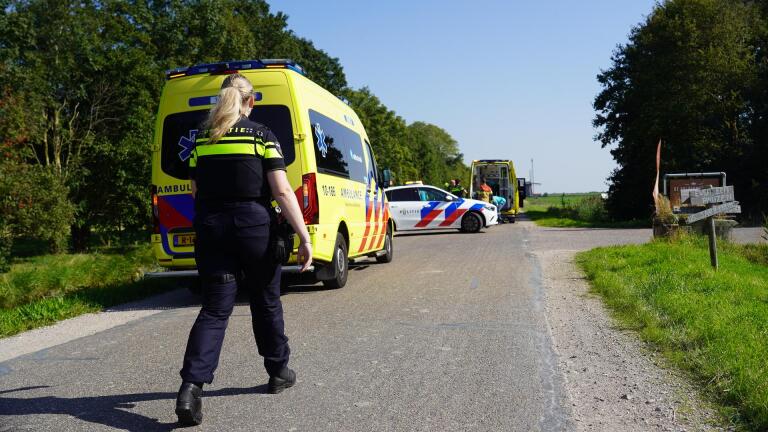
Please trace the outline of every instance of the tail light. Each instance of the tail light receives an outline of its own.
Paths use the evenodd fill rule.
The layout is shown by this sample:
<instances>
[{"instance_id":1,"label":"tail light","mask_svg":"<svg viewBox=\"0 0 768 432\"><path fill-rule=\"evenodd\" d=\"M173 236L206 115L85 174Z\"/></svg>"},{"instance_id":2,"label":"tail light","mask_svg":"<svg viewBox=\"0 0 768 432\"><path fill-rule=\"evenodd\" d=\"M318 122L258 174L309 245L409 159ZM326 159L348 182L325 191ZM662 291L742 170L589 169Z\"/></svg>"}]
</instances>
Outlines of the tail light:
<instances>
[{"instance_id":1,"label":"tail light","mask_svg":"<svg viewBox=\"0 0 768 432\"><path fill-rule=\"evenodd\" d=\"M319 223L319 211L316 176L313 172L302 176L302 184L300 189L296 191L297 199L301 208L305 223L306 225Z\"/></svg>"},{"instance_id":2,"label":"tail light","mask_svg":"<svg viewBox=\"0 0 768 432\"><path fill-rule=\"evenodd\" d=\"M153 234L160 234L160 227L159 212L158 201L157 188L154 184L151 187L151 204L152 210Z\"/></svg>"}]
</instances>

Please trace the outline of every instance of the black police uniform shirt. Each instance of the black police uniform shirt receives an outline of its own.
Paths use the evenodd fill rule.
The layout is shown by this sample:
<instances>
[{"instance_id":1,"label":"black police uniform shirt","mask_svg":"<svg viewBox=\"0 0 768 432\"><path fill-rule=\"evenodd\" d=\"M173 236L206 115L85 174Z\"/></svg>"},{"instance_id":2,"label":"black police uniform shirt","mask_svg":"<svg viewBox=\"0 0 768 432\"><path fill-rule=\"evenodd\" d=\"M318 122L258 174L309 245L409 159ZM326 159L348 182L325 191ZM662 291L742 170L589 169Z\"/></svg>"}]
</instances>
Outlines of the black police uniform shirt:
<instances>
[{"instance_id":1,"label":"black police uniform shirt","mask_svg":"<svg viewBox=\"0 0 768 432\"><path fill-rule=\"evenodd\" d=\"M271 195L266 175L268 171L286 169L280 146L276 137L266 126L243 117L213 144L209 143L209 131L204 130L196 136L195 147L189 160L189 169L190 179L195 180L197 187L197 200L218 201L260 199L268 199Z\"/></svg>"}]
</instances>

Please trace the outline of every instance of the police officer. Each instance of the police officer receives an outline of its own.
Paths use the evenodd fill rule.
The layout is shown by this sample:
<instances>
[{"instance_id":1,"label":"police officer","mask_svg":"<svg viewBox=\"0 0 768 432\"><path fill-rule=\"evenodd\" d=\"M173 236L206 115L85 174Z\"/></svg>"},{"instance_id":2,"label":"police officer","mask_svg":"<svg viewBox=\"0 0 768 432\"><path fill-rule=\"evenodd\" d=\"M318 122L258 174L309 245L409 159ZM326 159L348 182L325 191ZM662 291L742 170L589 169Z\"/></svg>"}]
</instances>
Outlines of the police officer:
<instances>
[{"instance_id":1,"label":"police officer","mask_svg":"<svg viewBox=\"0 0 768 432\"><path fill-rule=\"evenodd\" d=\"M225 79L218 96L218 101L211 111L202 131L198 136L189 164L192 189L195 200L196 259L203 290L202 307L190 333L180 375L183 381L178 394L175 413L182 425L199 425L202 421L202 388L204 383L211 383L218 363L225 331L233 308L238 287L248 291L253 330L259 354L264 357L264 365L269 376L268 393L278 393L294 384L297 374L287 366L290 352L284 330L283 312L280 297L281 265L274 256L270 240L274 238L275 214L270 205L271 196L277 201L284 215L300 239L298 258L304 272L312 262L310 239L293 191L287 179L280 145L272 132L265 126L247 119L254 103L253 86L243 75L233 73Z\"/></svg>"},{"instance_id":2,"label":"police officer","mask_svg":"<svg viewBox=\"0 0 768 432\"><path fill-rule=\"evenodd\" d=\"M451 186L449 192L450 192L460 198L465 198L467 193L467 191L460 184L460 180L458 179L452 179L450 185L451 183Z\"/></svg>"}]
</instances>

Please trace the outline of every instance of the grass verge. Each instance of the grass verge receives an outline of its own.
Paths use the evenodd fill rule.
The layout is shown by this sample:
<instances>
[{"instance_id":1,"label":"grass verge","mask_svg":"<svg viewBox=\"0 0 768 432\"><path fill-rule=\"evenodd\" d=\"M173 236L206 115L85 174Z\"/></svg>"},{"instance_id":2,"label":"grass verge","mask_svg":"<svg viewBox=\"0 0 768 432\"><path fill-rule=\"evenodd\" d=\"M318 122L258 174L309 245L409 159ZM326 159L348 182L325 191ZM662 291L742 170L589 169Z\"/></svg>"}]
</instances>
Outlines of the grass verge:
<instances>
[{"instance_id":1,"label":"grass verge","mask_svg":"<svg viewBox=\"0 0 768 432\"><path fill-rule=\"evenodd\" d=\"M735 424L742 424L753 430L768 430L768 297L768 268L764 261L768 255L768 245L741 246L724 243L720 249L720 271L714 271L709 265L708 247L704 238L686 238L673 243L659 241L641 245L600 248L578 254L577 261L591 282L593 289L603 297L607 305L624 326L638 331L642 338L659 348L675 365L692 372L725 407L724 411Z\"/></svg>"},{"instance_id":2,"label":"grass verge","mask_svg":"<svg viewBox=\"0 0 768 432\"><path fill-rule=\"evenodd\" d=\"M149 248L142 247L125 250L90 254L49 255L27 258L13 265L10 272L0 275L0 337L5 337L85 313L98 311L108 307L142 298L175 287L166 280L143 280L143 272L154 267L154 258Z\"/></svg>"},{"instance_id":3,"label":"grass verge","mask_svg":"<svg viewBox=\"0 0 768 432\"><path fill-rule=\"evenodd\" d=\"M609 219L605 210L603 201L599 193L587 193L583 194L570 194L552 195L545 197L536 197L525 199L524 213L539 226L569 228L639 228L650 227L650 221L641 220L621 221L613 221Z\"/></svg>"},{"instance_id":4,"label":"grass verge","mask_svg":"<svg viewBox=\"0 0 768 432\"><path fill-rule=\"evenodd\" d=\"M607 221L583 220L567 216L556 208L532 205L525 204L525 214L539 226L547 227L568 228L648 228L651 226L650 221L639 220L621 221Z\"/></svg>"}]
</instances>

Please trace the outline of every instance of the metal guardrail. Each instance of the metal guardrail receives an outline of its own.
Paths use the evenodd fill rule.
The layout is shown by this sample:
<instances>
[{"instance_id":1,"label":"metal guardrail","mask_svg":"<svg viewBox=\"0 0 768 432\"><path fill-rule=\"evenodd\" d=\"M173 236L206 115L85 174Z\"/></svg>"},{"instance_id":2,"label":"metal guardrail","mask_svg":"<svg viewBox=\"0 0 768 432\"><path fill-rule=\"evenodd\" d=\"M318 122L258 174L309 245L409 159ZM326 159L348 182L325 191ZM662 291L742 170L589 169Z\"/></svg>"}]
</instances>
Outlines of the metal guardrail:
<instances>
[{"instance_id":1,"label":"metal guardrail","mask_svg":"<svg viewBox=\"0 0 768 432\"><path fill-rule=\"evenodd\" d=\"M171 270L173 271L152 272L144 274L144 278L150 279L153 278L163 278L186 277L194 277L198 276L198 270ZM291 274L295 274L300 273L301 266L297 265L287 265L282 267L282 273ZM310 266L306 272L314 272L315 268L314 266Z\"/></svg>"}]
</instances>

